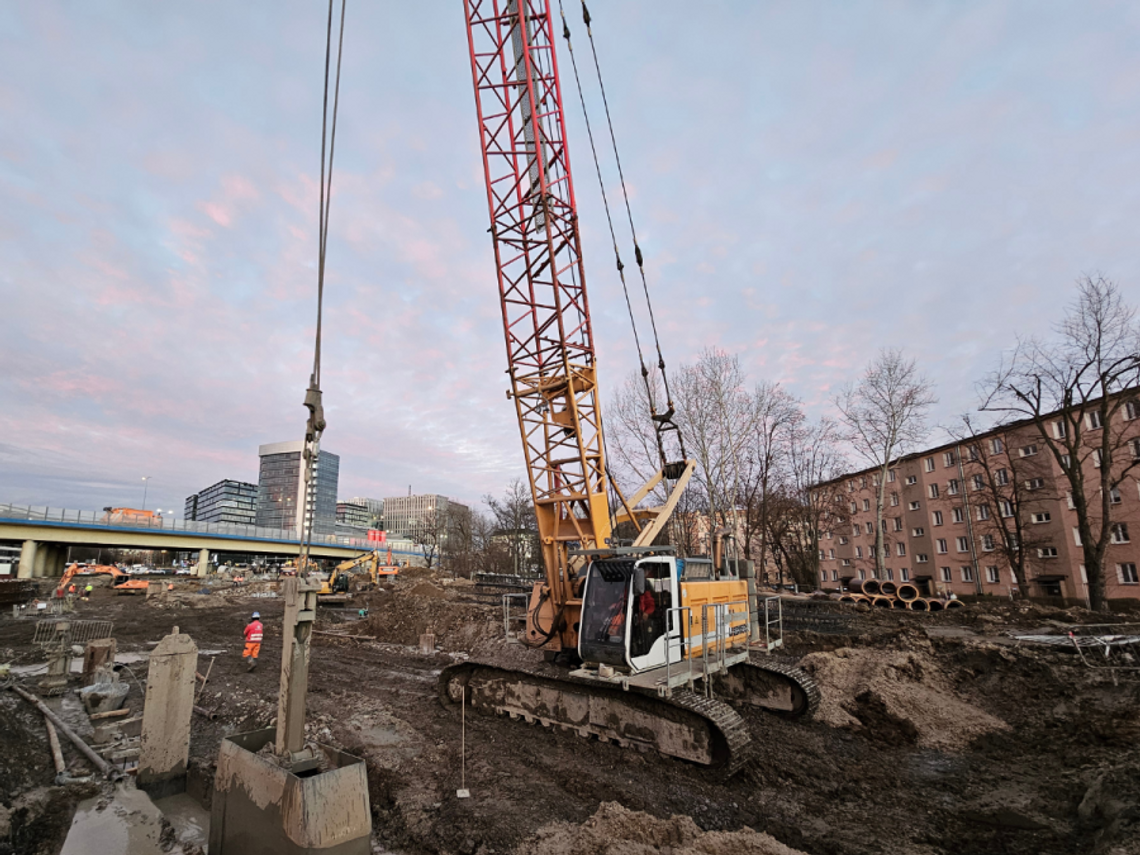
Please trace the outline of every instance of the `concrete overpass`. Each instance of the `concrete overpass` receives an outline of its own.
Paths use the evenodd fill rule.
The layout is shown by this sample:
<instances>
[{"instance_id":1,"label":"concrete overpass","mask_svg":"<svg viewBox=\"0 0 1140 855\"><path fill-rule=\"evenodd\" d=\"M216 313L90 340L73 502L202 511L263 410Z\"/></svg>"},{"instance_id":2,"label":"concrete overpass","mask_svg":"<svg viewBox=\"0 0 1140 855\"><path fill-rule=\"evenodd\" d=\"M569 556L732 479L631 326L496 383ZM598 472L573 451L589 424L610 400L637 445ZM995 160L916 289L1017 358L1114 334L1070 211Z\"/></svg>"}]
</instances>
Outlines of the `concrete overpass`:
<instances>
[{"instance_id":1,"label":"concrete overpass","mask_svg":"<svg viewBox=\"0 0 1140 855\"><path fill-rule=\"evenodd\" d=\"M0 540L22 542L18 578L60 577L64 572L68 546L77 546L126 549L156 549L199 553L197 575L207 575L210 552L242 553L288 557L298 555L299 543L290 531L237 525L156 519L151 521L108 523L104 514L64 509L0 505ZM312 557L344 560L374 547L366 539L314 535L311 551ZM393 549L394 555L407 558L419 555L409 548Z\"/></svg>"}]
</instances>

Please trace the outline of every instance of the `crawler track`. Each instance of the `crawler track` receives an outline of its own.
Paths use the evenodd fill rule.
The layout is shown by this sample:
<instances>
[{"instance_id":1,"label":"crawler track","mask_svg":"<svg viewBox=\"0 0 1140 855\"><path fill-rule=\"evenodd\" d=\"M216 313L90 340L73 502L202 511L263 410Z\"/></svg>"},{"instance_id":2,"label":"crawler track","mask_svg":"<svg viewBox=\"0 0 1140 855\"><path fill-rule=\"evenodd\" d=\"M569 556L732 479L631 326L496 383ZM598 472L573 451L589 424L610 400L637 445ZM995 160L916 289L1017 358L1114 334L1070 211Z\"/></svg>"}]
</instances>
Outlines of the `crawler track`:
<instances>
[{"instance_id":1,"label":"crawler track","mask_svg":"<svg viewBox=\"0 0 1140 855\"><path fill-rule=\"evenodd\" d=\"M770 659L763 654L753 653L748 661L734 666L728 674L715 677L714 685L719 695L734 703L746 704L764 709L789 718L811 718L817 710L820 702L820 690L811 675L799 668Z\"/></svg>"},{"instance_id":2,"label":"crawler track","mask_svg":"<svg viewBox=\"0 0 1140 855\"><path fill-rule=\"evenodd\" d=\"M688 690L675 690L669 698L633 689L627 691L570 675L551 665L537 665L533 668L501 667L492 663L467 662L447 667L440 675L438 686L441 700L447 706L458 705L462 697L477 710L573 731L581 736L683 759L708 768L719 778L726 778L737 772L751 757L751 737L743 720L730 705Z\"/></svg>"}]
</instances>

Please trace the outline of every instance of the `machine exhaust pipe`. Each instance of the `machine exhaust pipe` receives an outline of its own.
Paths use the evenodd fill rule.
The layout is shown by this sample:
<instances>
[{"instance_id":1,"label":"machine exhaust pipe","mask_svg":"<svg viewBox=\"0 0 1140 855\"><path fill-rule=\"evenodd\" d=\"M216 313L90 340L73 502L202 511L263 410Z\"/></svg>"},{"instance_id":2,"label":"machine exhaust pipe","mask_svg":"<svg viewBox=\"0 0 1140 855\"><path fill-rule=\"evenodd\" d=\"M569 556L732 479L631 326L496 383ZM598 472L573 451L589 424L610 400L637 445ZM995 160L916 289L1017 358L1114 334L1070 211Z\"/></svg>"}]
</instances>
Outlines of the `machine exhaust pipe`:
<instances>
[{"instance_id":1,"label":"machine exhaust pipe","mask_svg":"<svg viewBox=\"0 0 1140 855\"><path fill-rule=\"evenodd\" d=\"M919 599L919 590L915 585L907 583L902 583L897 586L897 596L901 599L909 602Z\"/></svg>"},{"instance_id":2,"label":"machine exhaust pipe","mask_svg":"<svg viewBox=\"0 0 1140 855\"><path fill-rule=\"evenodd\" d=\"M926 612L930 610L927 601L918 597L917 599L905 601L906 607L913 611Z\"/></svg>"}]
</instances>

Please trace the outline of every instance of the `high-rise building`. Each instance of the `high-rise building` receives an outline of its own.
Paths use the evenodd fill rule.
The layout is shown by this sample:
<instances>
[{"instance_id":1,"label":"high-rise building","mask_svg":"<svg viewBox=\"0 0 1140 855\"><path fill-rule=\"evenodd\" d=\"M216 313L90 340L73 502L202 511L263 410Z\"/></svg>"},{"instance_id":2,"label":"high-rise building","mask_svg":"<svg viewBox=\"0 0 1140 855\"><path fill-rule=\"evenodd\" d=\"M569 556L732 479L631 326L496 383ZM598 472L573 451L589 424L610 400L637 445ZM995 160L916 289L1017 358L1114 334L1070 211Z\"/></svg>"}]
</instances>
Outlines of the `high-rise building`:
<instances>
[{"instance_id":1,"label":"high-rise building","mask_svg":"<svg viewBox=\"0 0 1140 855\"><path fill-rule=\"evenodd\" d=\"M383 529L383 500L360 497L355 497L348 500L342 500L337 503L337 522L363 529Z\"/></svg>"},{"instance_id":2,"label":"high-rise building","mask_svg":"<svg viewBox=\"0 0 1140 855\"><path fill-rule=\"evenodd\" d=\"M187 498L184 507L184 519L191 521L237 524L255 526L258 489L256 484L226 479L219 482Z\"/></svg>"},{"instance_id":3,"label":"high-rise building","mask_svg":"<svg viewBox=\"0 0 1140 855\"><path fill-rule=\"evenodd\" d=\"M256 520L258 526L293 531L299 535L303 527L304 516L303 441L290 441L259 446L260 463ZM332 535L335 530L340 457L322 449L313 468L314 484L310 510L313 534Z\"/></svg>"},{"instance_id":4,"label":"high-rise building","mask_svg":"<svg viewBox=\"0 0 1140 855\"><path fill-rule=\"evenodd\" d=\"M383 500L384 527L386 531L415 540L422 537L429 528L436 527L452 513L469 513L467 506L441 495L426 494L387 498Z\"/></svg>"}]
</instances>

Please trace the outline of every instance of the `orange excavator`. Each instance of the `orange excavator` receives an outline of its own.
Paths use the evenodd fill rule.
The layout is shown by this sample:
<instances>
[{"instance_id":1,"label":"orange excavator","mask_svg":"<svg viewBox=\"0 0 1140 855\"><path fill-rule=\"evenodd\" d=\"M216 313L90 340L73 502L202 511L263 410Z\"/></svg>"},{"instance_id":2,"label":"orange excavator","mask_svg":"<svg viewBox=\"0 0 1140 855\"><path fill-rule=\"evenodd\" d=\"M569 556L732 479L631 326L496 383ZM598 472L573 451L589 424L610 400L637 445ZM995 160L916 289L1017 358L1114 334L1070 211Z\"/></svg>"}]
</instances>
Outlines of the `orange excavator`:
<instances>
[{"instance_id":1,"label":"orange excavator","mask_svg":"<svg viewBox=\"0 0 1140 855\"><path fill-rule=\"evenodd\" d=\"M781 643L777 603L758 600L748 562L722 560L718 541L713 558L685 557L658 542L696 465L686 458L672 403L660 414L649 399L662 468L641 489L626 498L615 487L605 461L595 340L591 322L555 49L556 24L549 0L464 0L507 357L508 398L514 401L546 574L530 594L522 643L548 654L528 665L517 658L469 660L446 667L439 676L439 696L445 705L462 705L695 762L730 776L751 754L751 734L733 705L754 706L792 717L812 715L819 702L819 691L809 675L766 656ZM666 461L665 432L675 431L681 459ZM613 532L621 522L636 533L624 544ZM666 494L660 506L640 507L655 491Z\"/></svg>"},{"instance_id":2,"label":"orange excavator","mask_svg":"<svg viewBox=\"0 0 1140 855\"><path fill-rule=\"evenodd\" d=\"M148 582L141 579L132 579L127 573L112 565L81 565L74 563L67 568L56 589L66 591L67 586L76 576L89 575L108 575L112 577L112 587L118 594L127 594L146 593Z\"/></svg>"}]
</instances>

